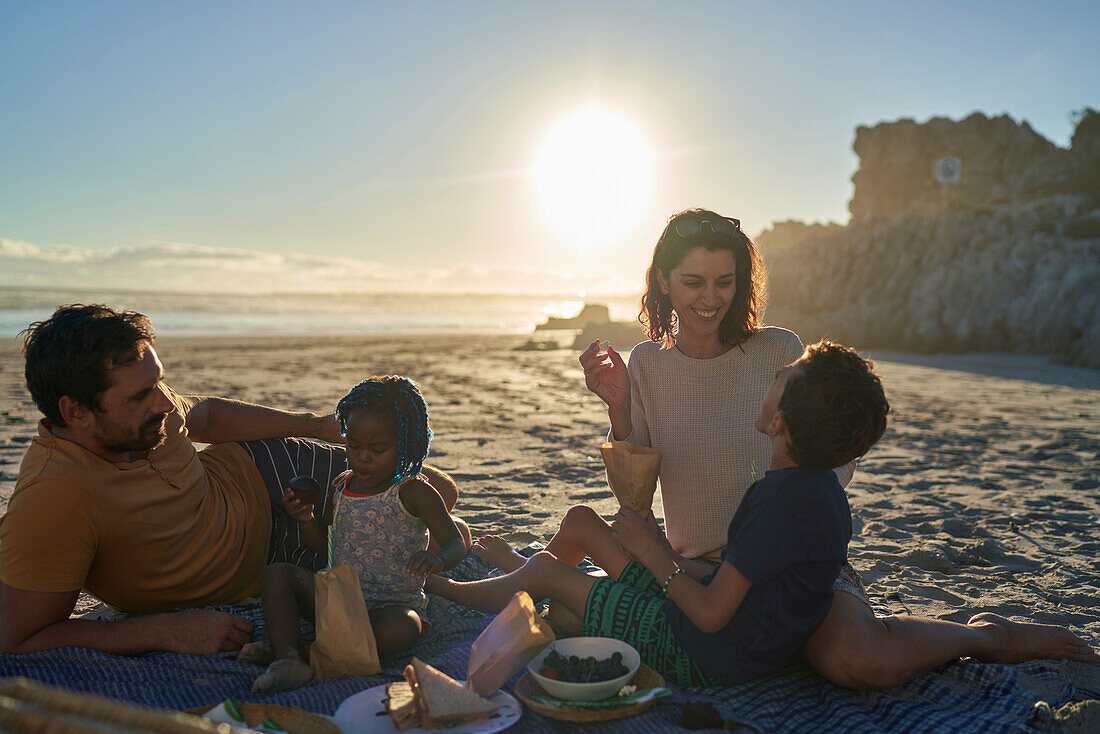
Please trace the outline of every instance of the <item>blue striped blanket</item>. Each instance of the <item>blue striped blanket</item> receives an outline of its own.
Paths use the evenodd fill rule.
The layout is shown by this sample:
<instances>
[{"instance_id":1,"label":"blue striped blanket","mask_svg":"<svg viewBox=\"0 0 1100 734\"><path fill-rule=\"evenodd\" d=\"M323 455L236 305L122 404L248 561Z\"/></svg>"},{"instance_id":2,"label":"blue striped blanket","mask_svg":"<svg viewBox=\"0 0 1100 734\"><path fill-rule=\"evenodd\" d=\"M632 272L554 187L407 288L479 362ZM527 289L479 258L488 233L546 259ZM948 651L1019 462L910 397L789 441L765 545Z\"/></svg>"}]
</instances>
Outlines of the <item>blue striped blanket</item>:
<instances>
[{"instance_id":1,"label":"blue striped blanket","mask_svg":"<svg viewBox=\"0 0 1100 734\"><path fill-rule=\"evenodd\" d=\"M985 734L1052 731L1055 709L1069 703L1100 698L1100 674L1084 665L1043 661L1013 666L987 665L965 660L946 665L908 684L881 691L856 692L833 686L805 665L793 665L772 676L731 687L678 689L642 715L601 724L565 725L569 729L637 734L676 730L682 713L678 701L709 701L726 719L747 720L764 732L898 732L917 733L970 732ZM28 655L0 655L0 677L20 675L78 691L93 692L126 701L177 710L215 704L227 698L295 706L317 713L332 714L347 696L398 678L411 654L458 678L464 678L471 642L490 620L487 616L433 596L427 613L434 624L431 633L398 659L385 660L380 676L315 681L289 692L260 696L248 692L261 667L237 662L233 654L200 657L158 652L131 659L72 647ZM552 734L563 729L563 724L527 710L511 731ZM487 576L491 568L472 554L449 575L464 581ZM255 625L254 639L266 639L261 610L256 604L222 609L250 618Z\"/></svg>"}]
</instances>

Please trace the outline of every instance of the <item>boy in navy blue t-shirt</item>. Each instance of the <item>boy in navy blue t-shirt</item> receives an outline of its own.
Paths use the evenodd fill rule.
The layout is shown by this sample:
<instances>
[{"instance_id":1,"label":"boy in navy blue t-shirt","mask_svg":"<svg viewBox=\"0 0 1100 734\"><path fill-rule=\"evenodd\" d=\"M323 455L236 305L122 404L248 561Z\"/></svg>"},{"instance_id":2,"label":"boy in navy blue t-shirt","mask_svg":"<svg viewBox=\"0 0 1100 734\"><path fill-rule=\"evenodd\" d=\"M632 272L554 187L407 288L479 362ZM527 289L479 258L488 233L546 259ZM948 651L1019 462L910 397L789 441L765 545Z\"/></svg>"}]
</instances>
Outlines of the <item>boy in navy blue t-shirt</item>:
<instances>
[{"instance_id":1,"label":"boy in navy blue t-shirt","mask_svg":"<svg viewBox=\"0 0 1100 734\"><path fill-rule=\"evenodd\" d=\"M778 372L763 401L755 427L770 437L774 457L766 476L752 485L732 519L722 563L718 567L676 554L651 513L643 518L631 509L621 508L610 525L588 506L571 507L548 548L527 559L514 555L501 540L505 552L496 554L506 575L465 584L433 575L425 585L430 592L488 612L499 612L519 589L552 601L550 620L559 634L614 637L634 645L646 663L675 684L712 686L767 674L782 667L805 645L829 611L852 530L847 499L831 470L863 455L883 434L889 407L873 365L848 348L824 340L807 348L801 358ZM1097 662L1100 658L1083 640L1060 628L1012 622L984 613L966 625L914 617L900 619L920 645L901 652L909 674L879 684L900 682L962 655L1006 663L1047 656ZM575 565L588 555L608 574L588 575Z\"/></svg>"},{"instance_id":2,"label":"boy in navy blue t-shirt","mask_svg":"<svg viewBox=\"0 0 1100 734\"><path fill-rule=\"evenodd\" d=\"M855 351L825 341L808 348L801 359L779 371L764 400L755 427L772 438L773 462L766 476L752 485L731 522L724 562L717 568L675 555L651 513L646 518L622 508L611 527L601 520L583 537L580 557L590 555L609 576L591 577L543 551L506 576L463 584L434 576L425 585L428 591L488 611L499 611L515 591L524 589L553 601L551 621L560 633L615 637L637 647L645 662L679 685L711 685L763 675L782 666L802 646L830 609L833 585L844 562L852 527L847 499L830 467L843 465L864 454L884 432L888 407L879 378ZM570 531L570 524L592 511L579 506L569 511L551 548Z\"/></svg>"},{"instance_id":3,"label":"boy in navy blue t-shirt","mask_svg":"<svg viewBox=\"0 0 1100 734\"><path fill-rule=\"evenodd\" d=\"M763 401L755 428L770 437L774 458L765 476L750 487L731 522L722 564L695 584L686 585L683 602L672 587L682 565L672 565L663 588L670 597L661 608L680 647L704 676L740 681L766 674L784 665L802 647L827 614L832 601L833 586L844 563L852 529L848 501L831 467L841 466L864 454L884 433L889 405L871 364L849 349L827 341L809 346L799 360L778 372ZM637 515L620 512L612 528L613 536L659 580L664 570L655 555L668 553L637 527ZM717 605L709 602L700 608L693 596L719 582L729 591Z\"/></svg>"},{"instance_id":4,"label":"boy in navy blue t-shirt","mask_svg":"<svg viewBox=\"0 0 1100 734\"><path fill-rule=\"evenodd\" d=\"M852 531L850 510L846 496L832 469L863 455L884 433L889 407L880 382L869 363L852 350L828 341L809 346L802 358L778 372L765 397L755 427L770 437L774 454L769 471L750 487L732 519L721 567L700 580L708 587L727 563L731 568L734 589L745 588L728 621L717 630L701 628L671 599L663 606L671 627L686 654L703 672L737 681L770 673L791 659L823 620L832 604L834 583L844 564ZM638 558L646 557L645 543L626 539L630 524L617 519L613 534Z\"/></svg>"},{"instance_id":5,"label":"boy in navy blue t-shirt","mask_svg":"<svg viewBox=\"0 0 1100 734\"><path fill-rule=\"evenodd\" d=\"M706 671L737 681L766 674L789 660L808 639L827 614L832 602L834 583L844 563L851 534L851 517L847 499L834 473L829 469L815 471L793 467L767 471L766 476L752 485L732 520L723 557L752 585L727 624L716 632L703 633L671 599L663 606L672 629L688 656ZM710 573L701 581L708 586L717 573Z\"/></svg>"}]
</instances>

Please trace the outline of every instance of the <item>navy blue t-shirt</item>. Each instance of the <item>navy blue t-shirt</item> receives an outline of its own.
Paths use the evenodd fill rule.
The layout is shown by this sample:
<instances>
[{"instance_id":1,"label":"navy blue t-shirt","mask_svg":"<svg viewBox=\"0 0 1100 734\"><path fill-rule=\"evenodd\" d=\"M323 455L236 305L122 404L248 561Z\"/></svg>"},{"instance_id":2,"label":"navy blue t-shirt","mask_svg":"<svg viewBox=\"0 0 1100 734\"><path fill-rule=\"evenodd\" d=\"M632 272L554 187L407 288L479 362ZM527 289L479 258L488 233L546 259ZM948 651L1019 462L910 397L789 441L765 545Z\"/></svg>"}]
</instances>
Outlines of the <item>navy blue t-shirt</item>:
<instances>
[{"instance_id":1,"label":"navy blue t-shirt","mask_svg":"<svg viewBox=\"0 0 1100 734\"><path fill-rule=\"evenodd\" d=\"M751 485L730 525L723 561L736 567L753 585L725 628L710 634L700 631L670 599L664 608L673 630L687 653L704 671L738 681L767 674L781 668L805 643L825 617L831 605L833 585L845 560L852 530L850 508L845 494L832 470L812 471L796 467L767 472L764 478ZM709 585L715 574L711 573L701 582Z\"/></svg>"}]
</instances>

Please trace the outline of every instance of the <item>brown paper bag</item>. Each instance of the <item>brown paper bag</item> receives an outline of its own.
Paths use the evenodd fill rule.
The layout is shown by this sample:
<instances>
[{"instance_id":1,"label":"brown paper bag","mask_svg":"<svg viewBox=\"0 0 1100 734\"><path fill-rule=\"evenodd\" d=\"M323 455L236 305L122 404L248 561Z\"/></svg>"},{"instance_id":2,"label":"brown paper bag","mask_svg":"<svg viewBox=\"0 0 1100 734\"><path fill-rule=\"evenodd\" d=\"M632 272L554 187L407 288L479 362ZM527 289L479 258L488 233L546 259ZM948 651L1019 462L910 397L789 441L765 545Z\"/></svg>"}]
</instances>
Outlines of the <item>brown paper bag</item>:
<instances>
[{"instance_id":1,"label":"brown paper bag","mask_svg":"<svg viewBox=\"0 0 1100 734\"><path fill-rule=\"evenodd\" d=\"M469 660L466 685L481 696L488 697L495 693L503 684L555 639L555 635L549 625L536 611L531 598L524 590L516 593L505 608L489 625L472 644Z\"/></svg>"},{"instance_id":2,"label":"brown paper bag","mask_svg":"<svg viewBox=\"0 0 1100 734\"><path fill-rule=\"evenodd\" d=\"M615 497L619 500L620 506L632 509L644 517L648 514L651 508L656 486L662 453L660 450L637 445L623 441L615 441L601 444L600 448L607 471L607 478Z\"/></svg>"},{"instance_id":3,"label":"brown paper bag","mask_svg":"<svg viewBox=\"0 0 1100 734\"><path fill-rule=\"evenodd\" d=\"M381 671L375 638L357 574L350 565L344 564L318 573L314 575L316 640L310 648L310 665L315 678L335 678L376 674Z\"/></svg>"}]
</instances>

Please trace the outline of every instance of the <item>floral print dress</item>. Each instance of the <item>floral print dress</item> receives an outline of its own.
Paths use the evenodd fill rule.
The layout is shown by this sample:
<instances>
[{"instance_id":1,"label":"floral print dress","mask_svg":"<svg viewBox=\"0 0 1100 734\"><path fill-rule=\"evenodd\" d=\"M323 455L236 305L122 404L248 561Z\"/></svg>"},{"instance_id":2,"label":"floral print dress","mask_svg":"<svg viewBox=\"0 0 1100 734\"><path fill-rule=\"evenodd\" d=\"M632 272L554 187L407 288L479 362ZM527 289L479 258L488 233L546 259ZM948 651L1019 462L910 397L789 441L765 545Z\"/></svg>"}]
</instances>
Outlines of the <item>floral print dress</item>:
<instances>
[{"instance_id":1,"label":"floral print dress","mask_svg":"<svg viewBox=\"0 0 1100 734\"><path fill-rule=\"evenodd\" d=\"M350 470L335 478L336 498L335 512L331 529L331 566L350 564L357 572L368 609L394 605L407 606L421 613L428 604L422 581L409 575L405 569L411 555L428 547L429 535L426 525L406 510L400 499L400 488L414 478L395 483L379 494L363 495L349 491L347 487L352 475ZM420 474L416 479L427 482L427 478Z\"/></svg>"}]
</instances>

